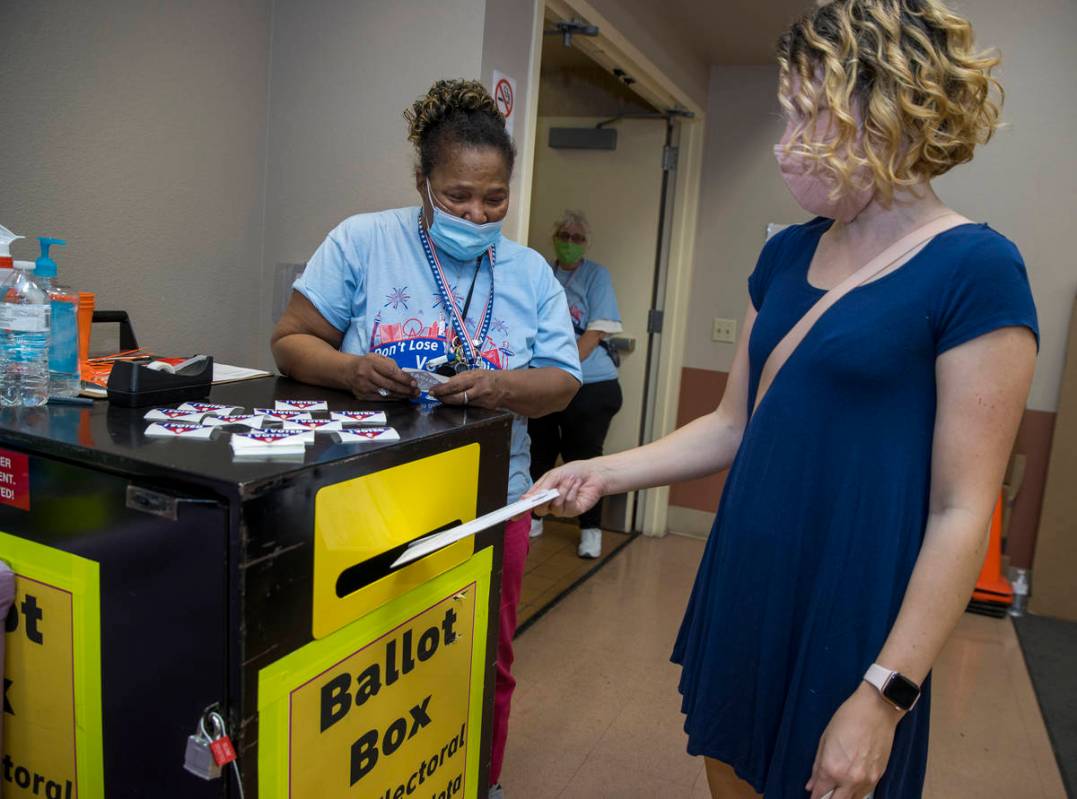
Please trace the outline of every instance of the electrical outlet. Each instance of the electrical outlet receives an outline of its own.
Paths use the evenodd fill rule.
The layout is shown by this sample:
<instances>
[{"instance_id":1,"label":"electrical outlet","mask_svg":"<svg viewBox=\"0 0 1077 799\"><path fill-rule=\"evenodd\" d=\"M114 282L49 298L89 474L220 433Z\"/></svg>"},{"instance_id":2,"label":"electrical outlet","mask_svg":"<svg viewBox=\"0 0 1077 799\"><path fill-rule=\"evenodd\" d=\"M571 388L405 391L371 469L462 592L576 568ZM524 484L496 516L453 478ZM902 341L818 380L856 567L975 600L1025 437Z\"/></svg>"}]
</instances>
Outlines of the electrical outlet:
<instances>
[{"instance_id":1,"label":"electrical outlet","mask_svg":"<svg viewBox=\"0 0 1077 799\"><path fill-rule=\"evenodd\" d=\"M712 339L714 342L735 343L736 337L737 321L734 319L714 318L713 322Z\"/></svg>"}]
</instances>

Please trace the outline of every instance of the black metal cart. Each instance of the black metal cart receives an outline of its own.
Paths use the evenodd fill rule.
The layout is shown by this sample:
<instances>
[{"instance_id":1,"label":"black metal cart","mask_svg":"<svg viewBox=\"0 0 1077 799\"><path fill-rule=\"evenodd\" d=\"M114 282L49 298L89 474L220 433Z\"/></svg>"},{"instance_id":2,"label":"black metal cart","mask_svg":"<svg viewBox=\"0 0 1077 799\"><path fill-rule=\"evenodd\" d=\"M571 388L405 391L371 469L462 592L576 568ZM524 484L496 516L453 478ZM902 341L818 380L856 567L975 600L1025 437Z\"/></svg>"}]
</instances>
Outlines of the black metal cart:
<instances>
[{"instance_id":1,"label":"black metal cart","mask_svg":"<svg viewBox=\"0 0 1077 799\"><path fill-rule=\"evenodd\" d=\"M226 436L210 441L148 439L143 409L116 408L102 402L91 408L65 406L0 410L0 559L10 563L17 575L16 603L7 617L3 752L0 787L5 798L237 797L240 774L247 798L484 796L488 768L502 527L468 538L398 569L391 564L410 541L501 507L506 495L511 416L484 411L383 404L400 441L342 445L321 434L298 461L235 461ZM326 399L333 411L372 407L344 395L275 377L215 387L209 401L248 407L271 407L276 399ZM218 779L202 780L184 770L185 748L208 707L219 709L239 757Z\"/></svg>"}]
</instances>

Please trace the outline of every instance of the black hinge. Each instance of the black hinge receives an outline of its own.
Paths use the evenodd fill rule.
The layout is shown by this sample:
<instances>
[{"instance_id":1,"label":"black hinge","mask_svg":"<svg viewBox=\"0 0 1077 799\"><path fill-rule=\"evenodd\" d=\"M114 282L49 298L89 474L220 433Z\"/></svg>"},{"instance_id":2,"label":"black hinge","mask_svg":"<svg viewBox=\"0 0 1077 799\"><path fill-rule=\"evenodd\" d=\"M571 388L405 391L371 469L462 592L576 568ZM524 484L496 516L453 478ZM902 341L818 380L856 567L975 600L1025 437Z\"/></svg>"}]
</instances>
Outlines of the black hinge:
<instances>
[{"instance_id":1,"label":"black hinge","mask_svg":"<svg viewBox=\"0 0 1077 799\"><path fill-rule=\"evenodd\" d=\"M666 145L663 150L663 158L662 165L663 171L671 172L676 170L677 162L679 154L679 148L674 146Z\"/></svg>"},{"instance_id":2,"label":"black hinge","mask_svg":"<svg viewBox=\"0 0 1077 799\"><path fill-rule=\"evenodd\" d=\"M648 312L647 333L662 333L663 321L664 314L662 310L652 309Z\"/></svg>"}]
</instances>

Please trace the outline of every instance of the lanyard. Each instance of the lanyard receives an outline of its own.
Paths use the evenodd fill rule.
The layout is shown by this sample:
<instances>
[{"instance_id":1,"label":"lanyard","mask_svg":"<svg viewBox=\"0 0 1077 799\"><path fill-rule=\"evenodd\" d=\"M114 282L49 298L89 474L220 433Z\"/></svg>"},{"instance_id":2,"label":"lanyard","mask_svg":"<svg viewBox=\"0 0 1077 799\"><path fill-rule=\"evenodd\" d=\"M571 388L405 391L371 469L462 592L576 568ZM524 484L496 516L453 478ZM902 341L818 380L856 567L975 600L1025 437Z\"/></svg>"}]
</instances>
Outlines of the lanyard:
<instances>
[{"instance_id":1,"label":"lanyard","mask_svg":"<svg viewBox=\"0 0 1077 799\"><path fill-rule=\"evenodd\" d=\"M421 209L418 218L418 231L420 240L434 279L444 304L449 311L450 322L458 340L462 343L462 355L469 368L479 368L481 361L481 346L486 341L492 321L492 310L494 299L494 267L496 259L495 249L492 245L487 251L491 266L491 285L488 300L476 329L476 338L472 339L468 332L465 321L466 307L463 315L458 308L434 246L428 237L422 221ZM481 264L481 255L476 265L476 270L468 296L468 307ZM456 342L450 341L450 349L458 349L452 345Z\"/></svg>"}]
</instances>

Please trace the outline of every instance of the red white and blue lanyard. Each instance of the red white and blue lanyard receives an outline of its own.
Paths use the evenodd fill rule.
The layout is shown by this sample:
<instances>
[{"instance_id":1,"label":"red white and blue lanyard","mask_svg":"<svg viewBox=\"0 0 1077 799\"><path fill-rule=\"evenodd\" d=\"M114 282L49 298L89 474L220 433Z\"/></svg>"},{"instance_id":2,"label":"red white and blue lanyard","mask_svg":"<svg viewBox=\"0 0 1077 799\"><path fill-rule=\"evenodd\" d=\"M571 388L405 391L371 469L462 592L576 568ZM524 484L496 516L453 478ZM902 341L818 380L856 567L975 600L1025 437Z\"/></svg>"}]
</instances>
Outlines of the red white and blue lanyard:
<instances>
[{"instance_id":1,"label":"red white and blue lanyard","mask_svg":"<svg viewBox=\"0 0 1077 799\"><path fill-rule=\"evenodd\" d=\"M418 217L418 231L420 240L434 279L444 304L449 311L450 322L458 340L462 342L468 367L473 369L481 367L481 346L486 341L492 321L492 311L494 300L494 267L496 259L495 248L491 246L486 252L490 262L491 272L491 284L488 300L477 327L477 337L473 340L468 333L465 321L458 307L433 244L427 235L420 210ZM448 341L449 349L454 351L453 341Z\"/></svg>"}]
</instances>

